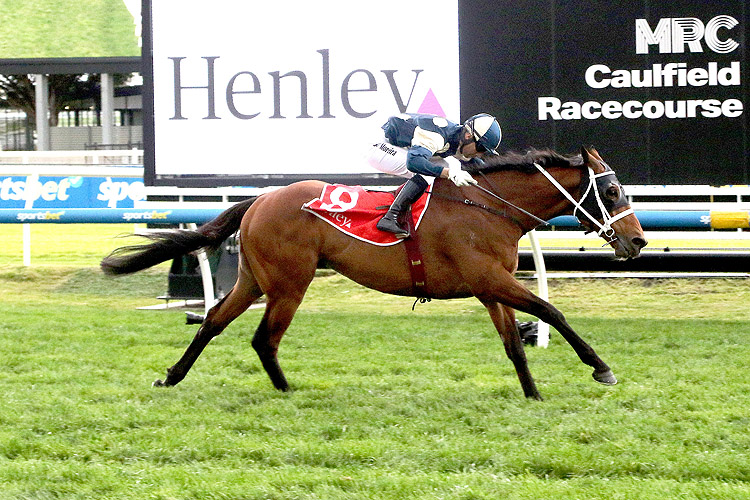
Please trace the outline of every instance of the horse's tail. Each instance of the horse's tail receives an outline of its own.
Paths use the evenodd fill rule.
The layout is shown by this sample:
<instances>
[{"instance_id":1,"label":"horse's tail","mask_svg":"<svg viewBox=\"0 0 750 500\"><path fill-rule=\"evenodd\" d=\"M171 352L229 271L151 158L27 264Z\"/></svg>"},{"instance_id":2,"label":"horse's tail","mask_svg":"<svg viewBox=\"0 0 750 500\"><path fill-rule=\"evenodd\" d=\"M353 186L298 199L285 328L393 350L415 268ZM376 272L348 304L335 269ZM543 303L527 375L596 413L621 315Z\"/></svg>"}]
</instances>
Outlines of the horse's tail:
<instances>
[{"instance_id":1,"label":"horse's tail","mask_svg":"<svg viewBox=\"0 0 750 500\"><path fill-rule=\"evenodd\" d=\"M258 197L253 197L234 205L209 222L203 225L196 230L185 230L163 231L142 235L152 242L139 245L124 246L116 249L101 261L101 268L104 273L110 275L130 274L153 266L160 263L203 248L212 249L218 248L224 240L237 231L245 214Z\"/></svg>"}]
</instances>

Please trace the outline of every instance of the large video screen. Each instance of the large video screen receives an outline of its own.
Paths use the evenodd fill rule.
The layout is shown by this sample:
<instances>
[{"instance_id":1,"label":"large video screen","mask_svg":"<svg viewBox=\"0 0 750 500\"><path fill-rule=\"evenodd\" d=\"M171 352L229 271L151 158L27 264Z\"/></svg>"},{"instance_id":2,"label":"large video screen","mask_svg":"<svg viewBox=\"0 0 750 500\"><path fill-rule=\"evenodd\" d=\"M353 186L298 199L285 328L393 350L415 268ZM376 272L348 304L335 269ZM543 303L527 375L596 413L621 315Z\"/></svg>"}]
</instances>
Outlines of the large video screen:
<instances>
[{"instance_id":1,"label":"large video screen","mask_svg":"<svg viewBox=\"0 0 750 500\"><path fill-rule=\"evenodd\" d=\"M460 122L481 111L496 115L504 133L500 151L551 148L563 154L576 153L583 145L596 147L625 184L750 184L750 138L747 31L750 13L745 0L692 0L613 2L594 0L527 0L496 3L484 0L387 0L365 6L350 2L327 0L312 2L285 0L269 3L221 0L196 8L194 2L153 0L144 13L144 53L146 57L146 183L182 185L279 185L306 178L376 185L400 181L374 172L361 158L367 146L376 140L386 117L402 112L429 112Z\"/></svg>"}]
</instances>

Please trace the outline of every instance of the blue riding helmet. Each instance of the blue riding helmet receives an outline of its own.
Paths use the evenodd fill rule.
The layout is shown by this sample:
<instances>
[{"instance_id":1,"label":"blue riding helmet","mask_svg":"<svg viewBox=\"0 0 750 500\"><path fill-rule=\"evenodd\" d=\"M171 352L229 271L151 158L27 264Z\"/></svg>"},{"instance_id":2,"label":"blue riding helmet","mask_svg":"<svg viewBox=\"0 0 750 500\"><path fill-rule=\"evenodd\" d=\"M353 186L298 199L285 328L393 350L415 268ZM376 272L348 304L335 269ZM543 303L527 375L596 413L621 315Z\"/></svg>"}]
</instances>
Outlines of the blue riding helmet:
<instances>
[{"instance_id":1,"label":"blue riding helmet","mask_svg":"<svg viewBox=\"0 0 750 500\"><path fill-rule=\"evenodd\" d=\"M480 113L469 118L464 124L472 134L476 142L485 150L493 154L498 154L496 150L500 143L502 135L500 127L496 119L491 115L484 113Z\"/></svg>"}]
</instances>

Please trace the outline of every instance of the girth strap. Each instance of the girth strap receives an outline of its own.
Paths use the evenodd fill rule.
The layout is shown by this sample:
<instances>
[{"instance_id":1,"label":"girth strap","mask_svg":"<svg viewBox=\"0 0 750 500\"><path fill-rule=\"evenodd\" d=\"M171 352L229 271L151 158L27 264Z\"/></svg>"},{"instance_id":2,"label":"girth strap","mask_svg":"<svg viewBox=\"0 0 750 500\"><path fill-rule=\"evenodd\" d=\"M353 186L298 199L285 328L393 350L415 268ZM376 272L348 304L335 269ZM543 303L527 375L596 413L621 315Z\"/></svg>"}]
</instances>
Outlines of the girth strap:
<instances>
[{"instance_id":1,"label":"girth strap","mask_svg":"<svg viewBox=\"0 0 750 500\"><path fill-rule=\"evenodd\" d=\"M426 280L423 259L420 247L419 237L415 228L411 208L406 211L406 222L407 228L411 236L405 239L404 243L406 251L408 267L410 274L415 295L420 298L426 298L425 289Z\"/></svg>"}]
</instances>

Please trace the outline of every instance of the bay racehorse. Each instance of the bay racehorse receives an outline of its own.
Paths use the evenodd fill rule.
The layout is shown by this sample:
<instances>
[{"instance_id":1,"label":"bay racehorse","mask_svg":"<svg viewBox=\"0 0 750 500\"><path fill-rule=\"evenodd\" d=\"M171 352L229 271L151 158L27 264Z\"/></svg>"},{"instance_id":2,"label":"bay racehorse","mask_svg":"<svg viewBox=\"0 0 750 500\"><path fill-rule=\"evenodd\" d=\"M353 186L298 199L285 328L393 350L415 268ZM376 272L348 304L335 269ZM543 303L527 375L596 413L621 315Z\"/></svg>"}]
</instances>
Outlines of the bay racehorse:
<instances>
[{"instance_id":1,"label":"bay racehorse","mask_svg":"<svg viewBox=\"0 0 750 500\"><path fill-rule=\"evenodd\" d=\"M547 220L563 214L575 214L586 229L598 232L622 259L637 257L646 243L642 228L631 208L615 175L594 149L582 148L580 155L562 155L546 149L489 157L483 166L469 169L479 185L459 188L443 178L434 180L432 199L418 229L424 265L425 285L418 293L409 273L404 244L380 247L350 237L300 207L321 194L322 181L302 181L238 203L198 229L166 231L148 235L150 242L116 249L100 263L104 272L112 275L132 273L203 248L215 248L238 230L241 248L237 281L232 290L210 310L183 356L167 372L166 380L153 382L158 386L172 386L182 381L207 344L262 295L266 296L265 312L251 342L276 389L286 391L289 387L277 358L279 344L319 267L328 267L369 288L390 294L445 299L474 296L485 306L514 365L526 398L542 399L529 371L522 343L515 324L515 309L535 316L554 327L573 348L583 363L593 367L593 379L608 386L618 382L607 364L574 331L559 310L533 294L513 277L518 261L518 241L525 233Z\"/></svg>"}]
</instances>

